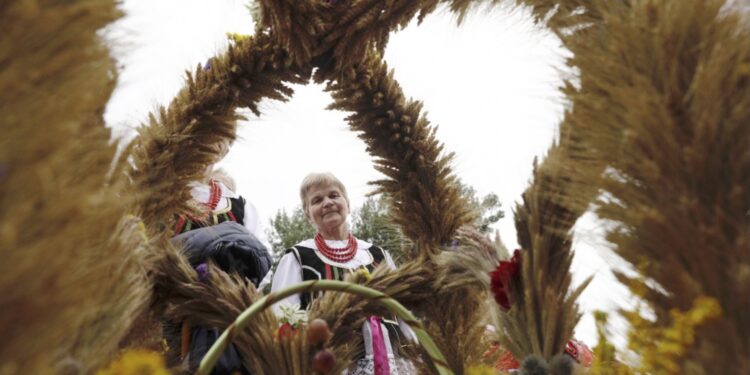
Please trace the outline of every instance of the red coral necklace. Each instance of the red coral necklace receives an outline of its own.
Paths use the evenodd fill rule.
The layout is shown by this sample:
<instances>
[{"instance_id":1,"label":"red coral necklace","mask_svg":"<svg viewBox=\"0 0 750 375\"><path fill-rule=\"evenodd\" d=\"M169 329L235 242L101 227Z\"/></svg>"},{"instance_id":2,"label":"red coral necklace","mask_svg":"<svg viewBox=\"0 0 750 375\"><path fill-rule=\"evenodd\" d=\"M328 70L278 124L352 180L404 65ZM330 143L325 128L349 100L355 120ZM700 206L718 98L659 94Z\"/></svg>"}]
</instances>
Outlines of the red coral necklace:
<instances>
[{"instance_id":1,"label":"red coral necklace","mask_svg":"<svg viewBox=\"0 0 750 375\"><path fill-rule=\"evenodd\" d=\"M314 239L317 247L320 252L330 260L340 263L344 263L354 258L357 250L357 239L350 233L348 237L348 242L346 246L342 248L333 248L328 246L320 233L317 233Z\"/></svg>"},{"instance_id":2,"label":"red coral necklace","mask_svg":"<svg viewBox=\"0 0 750 375\"><path fill-rule=\"evenodd\" d=\"M210 188L210 194L208 202L200 202L204 209L203 217L199 218L189 214L179 216L174 230L176 235L177 234L181 233L185 226L188 218L193 222L198 223L207 223L212 213L217 207L222 195L221 189L216 180L210 180L209 184Z\"/></svg>"},{"instance_id":3,"label":"red coral necklace","mask_svg":"<svg viewBox=\"0 0 750 375\"><path fill-rule=\"evenodd\" d=\"M209 183L210 187L210 194L209 201L203 204L206 210L207 214L209 214L215 210L221 198L222 192L219 186L217 181L212 179Z\"/></svg>"},{"instance_id":4,"label":"red coral necklace","mask_svg":"<svg viewBox=\"0 0 750 375\"><path fill-rule=\"evenodd\" d=\"M203 216L204 217L200 218L190 215L188 215L190 219L196 222L207 222L211 215L211 214L217 207L222 195L221 189L217 181L213 179L209 181L209 185L210 189L209 198L207 202L200 202L204 209Z\"/></svg>"}]
</instances>

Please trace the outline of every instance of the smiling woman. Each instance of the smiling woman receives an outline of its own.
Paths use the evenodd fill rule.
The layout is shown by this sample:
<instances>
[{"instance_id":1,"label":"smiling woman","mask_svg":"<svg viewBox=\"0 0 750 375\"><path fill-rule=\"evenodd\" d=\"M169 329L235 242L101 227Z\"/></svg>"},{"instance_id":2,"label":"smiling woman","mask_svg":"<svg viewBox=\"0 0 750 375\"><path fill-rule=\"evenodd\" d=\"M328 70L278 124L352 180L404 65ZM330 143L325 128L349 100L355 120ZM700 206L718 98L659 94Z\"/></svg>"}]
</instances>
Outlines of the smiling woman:
<instances>
[{"instance_id":1,"label":"smiling woman","mask_svg":"<svg viewBox=\"0 0 750 375\"><path fill-rule=\"evenodd\" d=\"M300 196L305 214L317 230L316 240L320 237L327 240L348 240L353 237L349 232L346 219L350 211L350 205L345 186L330 173L309 174L303 182L300 191Z\"/></svg>"},{"instance_id":2,"label":"smiling woman","mask_svg":"<svg viewBox=\"0 0 750 375\"><path fill-rule=\"evenodd\" d=\"M357 272L369 273L382 264L395 270L395 264L387 251L377 246L358 239L351 233L347 220L350 210L346 187L332 173L312 173L305 177L300 188L300 198L306 215L318 232L315 237L301 242L286 251L273 275L271 291L276 292L304 281L315 280L342 280L348 275ZM394 320L376 316L369 316L362 327L365 352L365 356L357 360L355 369L351 370L350 374L373 374L375 368L384 369L393 369L395 374L411 370L412 365L400 357L399 350L403 345L408 343L406 337L412 337L412 333L406 326L400 327ZM273 307L276 313L282 317L290 311L305 311L319 294L303 293L286 298Z\"/></svg>"}]
</instances>

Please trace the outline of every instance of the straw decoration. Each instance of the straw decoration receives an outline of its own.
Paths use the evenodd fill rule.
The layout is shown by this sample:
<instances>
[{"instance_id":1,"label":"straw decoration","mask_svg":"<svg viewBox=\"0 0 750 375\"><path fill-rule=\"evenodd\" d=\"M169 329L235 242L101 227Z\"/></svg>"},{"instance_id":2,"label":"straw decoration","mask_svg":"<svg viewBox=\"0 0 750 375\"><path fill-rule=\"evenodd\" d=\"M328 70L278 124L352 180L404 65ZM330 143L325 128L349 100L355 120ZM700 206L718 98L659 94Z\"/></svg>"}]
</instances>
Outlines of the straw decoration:
<instances>
[{"instance_id":1,"label":"straw decoration","mask_svg":"<svg viewBox=\"0 0 750 375\"><path fill-rule=\"evenodd\" d=\"M347 118L352 129L357 132L367 145L368 152L375 157L376 169L385 175L386 179L373 182L378 192L389 195L394 223L400 225L405 236L410 239L424 256L435 254L436 246L446 243L452 238L458 228L472 221L474 213L469 211L463 197L459 195L458 185L449 165L453 155L443 153L443 145L436 140L434 128L429 126L427 119L420 114L422 103L405 99L403 92L384 62L376 55L371 55L365 62L350 70L340 80L330 83L327 89L336 101L328 108L355 112Z\"/></svg>"},{"instance_id":2,"label":"straw decoration","mask_svg":"<svg viewBox=\"0 0 750 375\"><path fill-rule=\"evenodd\" d=\"M115 172L112 179L108 178L116 147L110 144L110 131L103 126L102 114L115 84L115 66L97 32L120 16L113 1L71 1L60 3L10 1L3 3L0 18L4 33L0 51L0 130L0 241L0 303L3 307L0 322L4 338L0 347L1 373L50 373L66 371L89 372L106 363L118 353L119 343L131 327L133 316L146 308L150 288L144 270L149 260L143 256L147 242L139 233L137 221L126 217L129 198L123 195L124 183Z\"/></svg>"},{"instance_id":3,"label":"straw decoration","mask_svg":"<svg viewBox=\"0 0 750 375\"><path fill-rule=\"evenodd\" d=\"M301 83L306 81L309 72L294 66L288 54L281 48L274 44L272 38L266 35L251 37L237 39L227 52L211 59L204 65L199 65L193 73L188 73L186 87L181 90L167 108L160 108L159 113L151 115L148 126L142 126L132 146L133 167L130 174L134 181L132 194L139 197L139 213L151 231L162 233L171 226L175 213L192 212L187 203L190 199L188 182L202 180L207 167L217 161L221 143L231 143L236 135L236 121L241 118L236 112L237 107L247 107L258 115L258 103L263 97L285 101L293 92L285 83Z\"/></svg>"}]
</instances>

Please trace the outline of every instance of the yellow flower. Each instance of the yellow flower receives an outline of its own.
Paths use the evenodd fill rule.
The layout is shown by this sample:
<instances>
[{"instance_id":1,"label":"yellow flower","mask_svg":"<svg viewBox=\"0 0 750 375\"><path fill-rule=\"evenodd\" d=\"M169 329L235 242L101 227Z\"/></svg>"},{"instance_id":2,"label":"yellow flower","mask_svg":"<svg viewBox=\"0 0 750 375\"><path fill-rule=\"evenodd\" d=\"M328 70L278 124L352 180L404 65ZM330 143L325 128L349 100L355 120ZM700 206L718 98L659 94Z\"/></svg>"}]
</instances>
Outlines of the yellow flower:
<instances>
[{"instance_id":1,"label":"yellow flower","mask_svg":"<svg viewBox=\"0 0 750 375\"><path fill-rule=\"evenodd\" d=\"M659 327L655 323L644 318L640 314L639 309L625 314L632 327L629 337L629 346L631 350L641 354L642 363L639 370L644 373L665 374L679 374L681 360L695 341L696 330L701 326L720 317L722 312L718 302L712 298L703 296L695 299L693 306L689 310L684 312L677 309L670 311L671 325L664 327Z\"/></svg>"},{"instance_id":2,"label":"yellow flower","mask_svg":"<svg viewBox=\"0 0 750 375\"><path fill-rule=\"evenodd\" d=\"M368 269L364 268L361 268L356 271L356 272L359 276L363 277L366 281L370 281L372 278L372 277Z\"/></svg>"},{"instance_id":3,"label":"yellow flower","mask_svg":"<svg viewBox=\"0 0 750 375\"><path fill-rule=\"evenodd\" d=\"M494 369L488 366L484 365L474 365L467 368L465 374L468 375L496 375L497 373Z\"/></svg>"},{"instance_id":4,"label":"yellow flower","mask_svg":"<svg viewBox=\"0 0 750 375\"><path fill-rule=\"evenodd\" d=\"M140 349L126 350L122 356L110 364L108 368L98 371L96 375L169 375L163 357L159 354L152 351Z\"/></svg>"},{"instance_id":5,"label":"yellow flower","mask_svg":"<svg viewBox=\"0 0 750 375\"><path fill-rule=\"evenodd\" d=\"M250 39L250 35L236 33L234 32L227 32L226 34L229 39L236 42L240 42L245 41Z\"/></svg>"}]
</instances>

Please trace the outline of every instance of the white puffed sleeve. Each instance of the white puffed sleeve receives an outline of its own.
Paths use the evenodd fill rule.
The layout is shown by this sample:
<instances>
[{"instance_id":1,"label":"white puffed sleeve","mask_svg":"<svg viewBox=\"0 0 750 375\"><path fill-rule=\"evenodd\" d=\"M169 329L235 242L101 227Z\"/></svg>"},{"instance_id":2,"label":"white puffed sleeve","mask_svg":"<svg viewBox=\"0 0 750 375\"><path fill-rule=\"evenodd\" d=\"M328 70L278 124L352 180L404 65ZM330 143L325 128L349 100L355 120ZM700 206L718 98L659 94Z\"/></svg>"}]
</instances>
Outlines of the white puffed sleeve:
<instances>
[{"instance_id":1,"label":"white puffed sleeve","mask_svg":"<svg viewBox=\"0 0 750 375\"><path fill-rule=\"evenodd\" d=\"M271 284L271 292L275 292L279 290L284 289L289 286L303 282L302 273L302 269L298 261L293 253L286 253L281 259L273 275L273 278ZM280 305L300 305L301 303L300 295L297 294L286 298L276 303L272 307L277 316L281 315Z\"/></svg>"}]
</instances>

